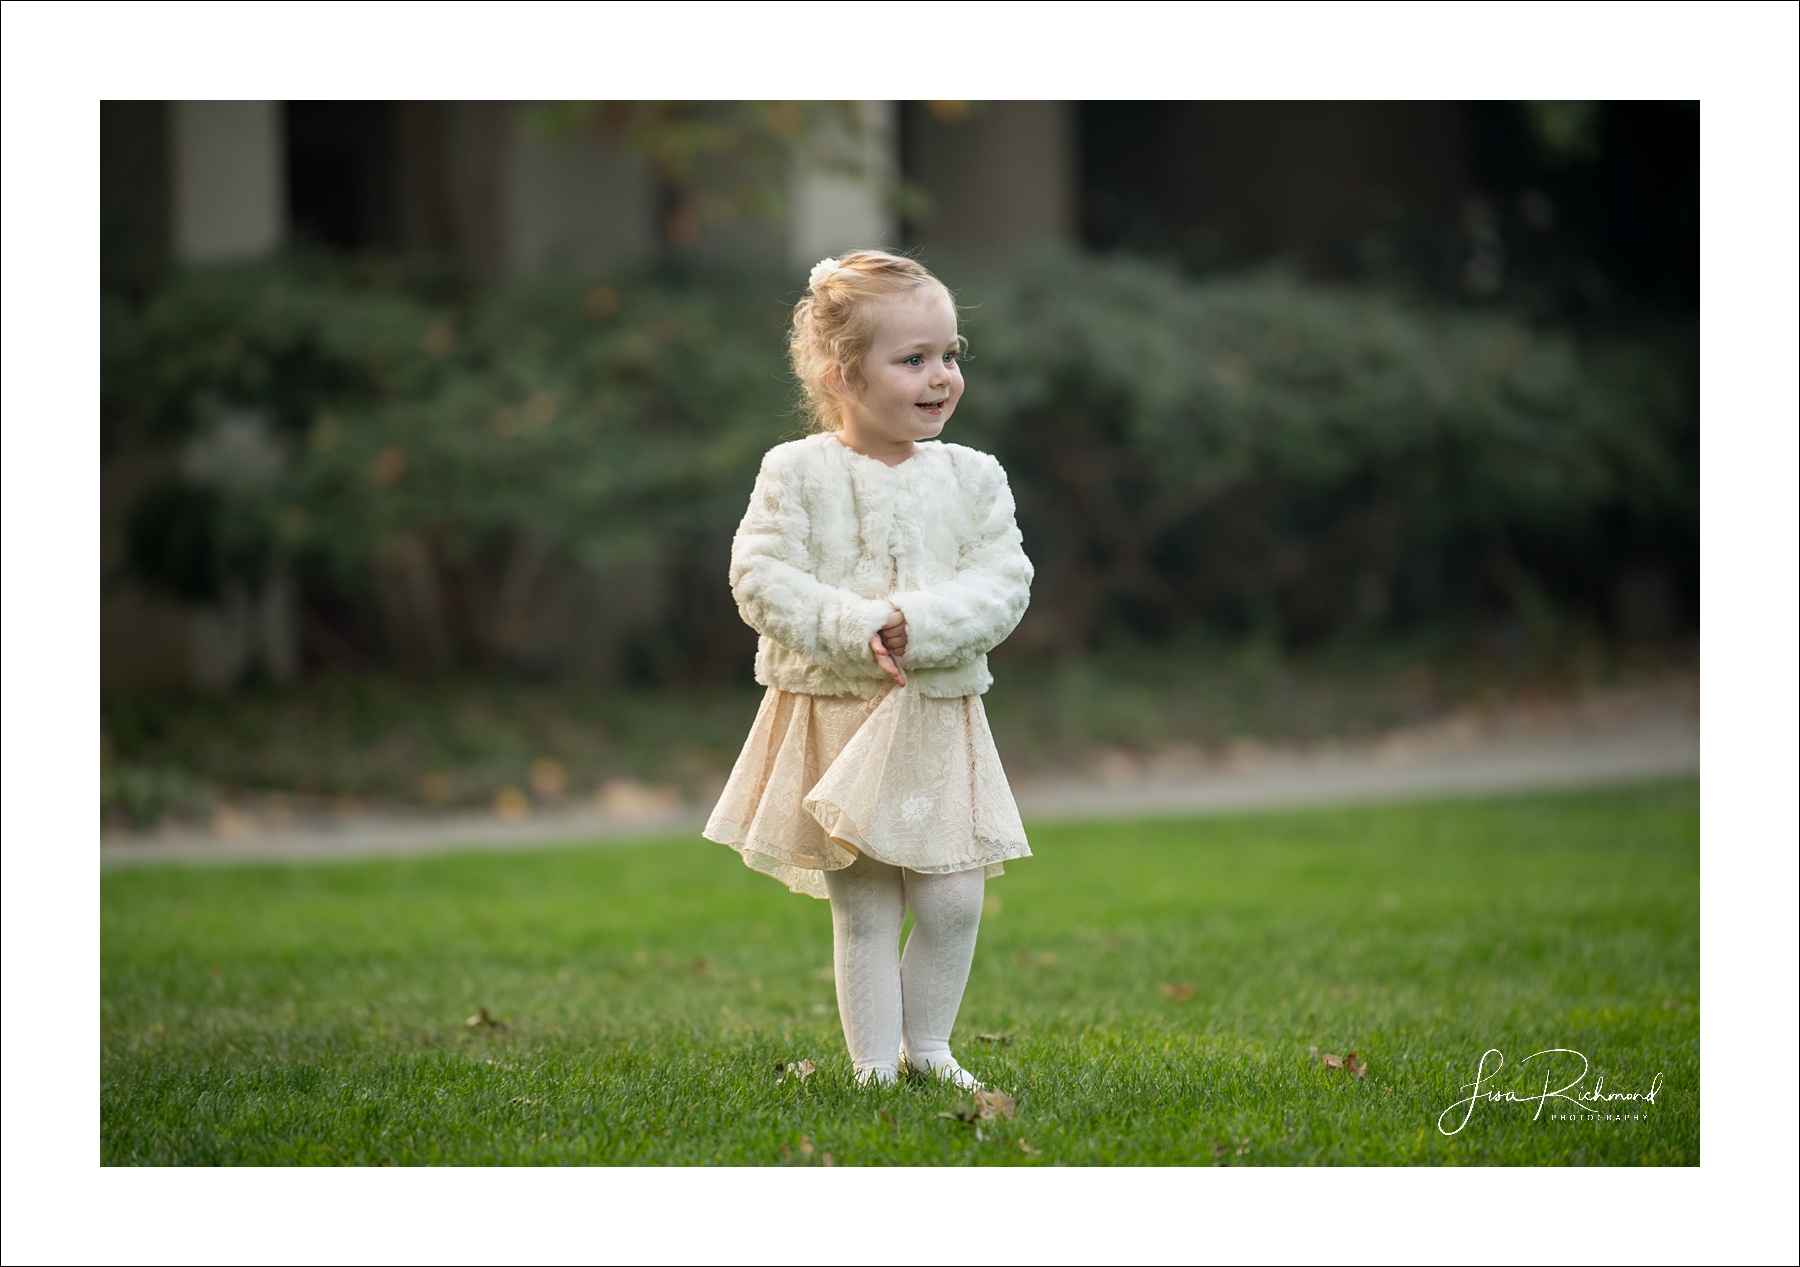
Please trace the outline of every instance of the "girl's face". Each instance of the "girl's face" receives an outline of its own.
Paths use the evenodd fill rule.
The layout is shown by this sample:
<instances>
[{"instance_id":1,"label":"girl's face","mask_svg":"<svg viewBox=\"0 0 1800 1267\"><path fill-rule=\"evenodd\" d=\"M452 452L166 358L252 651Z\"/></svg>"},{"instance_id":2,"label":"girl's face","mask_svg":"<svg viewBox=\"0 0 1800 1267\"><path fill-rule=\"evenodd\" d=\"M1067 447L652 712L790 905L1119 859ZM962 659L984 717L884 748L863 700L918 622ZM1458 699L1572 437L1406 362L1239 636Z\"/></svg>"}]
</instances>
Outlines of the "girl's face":
<instances>
[{"instance_id":1,"label":"girl's face","mask_svg":"<svg viewBox=\"0 0 1800 1267\"><path fill-rule=\"evenodd\" d=\"M958 363L957 314L948 296L938 286L923 286L882 300L875 336L862 368L863 386L850 392L846 410L851 430L895 446L937 437L952 414L965 387Z\"/></svg>"}]
</instances>

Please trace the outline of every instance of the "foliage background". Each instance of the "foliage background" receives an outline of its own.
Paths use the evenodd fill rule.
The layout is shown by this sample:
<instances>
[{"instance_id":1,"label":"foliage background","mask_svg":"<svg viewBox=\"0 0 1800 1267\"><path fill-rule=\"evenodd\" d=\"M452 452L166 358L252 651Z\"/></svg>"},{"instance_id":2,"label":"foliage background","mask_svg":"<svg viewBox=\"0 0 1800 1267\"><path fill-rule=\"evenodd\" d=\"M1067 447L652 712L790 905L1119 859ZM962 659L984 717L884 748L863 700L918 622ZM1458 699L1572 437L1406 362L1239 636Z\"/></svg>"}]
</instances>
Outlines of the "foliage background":
<instances>
[{"instance_id":1,"label":"foliage background","mask_svg":"<svg viewBox=\"0 0 1800 1267\"><path fill-rule=\"evenodd\" d=\"M1289 646L1419 629L1526 644L1692 628L1697 591L1697 389L1691 328L1599 336L1371 285L1319 286L1276 271L1197 279L1133 259L1047 255L1021 267L954 276L972 346L968 396L946 437L998 453L1010 472L1039 579L1015 655L1078 655L1118 636L1161 641L1197 629ZM231 459L171 481L143 503L131 528L134 573L191 600L291 573L307 613L309 657L433 670L502 666L651 682L742 677L749 644L721 584L729 539L764 449L801 431L781 350L786 293L773 277L705 273L499 283L390 261L300 257L241 268L177 273L145 301L108 300L103 345L106 425L181 436L232 418L267 419L280 457ZM582 589L631 625L608 655L596 657L564 616Z\"/></svg>"}]
</instances>

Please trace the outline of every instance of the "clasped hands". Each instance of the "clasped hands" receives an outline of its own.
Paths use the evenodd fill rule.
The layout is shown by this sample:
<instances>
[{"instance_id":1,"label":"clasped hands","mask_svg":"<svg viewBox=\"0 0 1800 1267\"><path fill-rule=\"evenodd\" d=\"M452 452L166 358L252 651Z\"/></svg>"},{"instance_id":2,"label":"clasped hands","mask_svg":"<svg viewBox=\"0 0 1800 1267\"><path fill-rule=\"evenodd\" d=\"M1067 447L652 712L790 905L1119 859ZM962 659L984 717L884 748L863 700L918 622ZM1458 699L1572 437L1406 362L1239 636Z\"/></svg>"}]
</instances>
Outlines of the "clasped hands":
<instances>
[{"instance_id":1,"label":"clasped hands","mask_svg":"<svg viewBox=\"0 0 1800 1267\"><path fill-rule=\"evenodd\" d=\"M869 646L879 667L899 686L904 687L906 682L904 671L897 662L905 653L907 645L906 621L903 611L896 610L891 613L882 627L870 638Z\"/></svg>"}]
</instances>

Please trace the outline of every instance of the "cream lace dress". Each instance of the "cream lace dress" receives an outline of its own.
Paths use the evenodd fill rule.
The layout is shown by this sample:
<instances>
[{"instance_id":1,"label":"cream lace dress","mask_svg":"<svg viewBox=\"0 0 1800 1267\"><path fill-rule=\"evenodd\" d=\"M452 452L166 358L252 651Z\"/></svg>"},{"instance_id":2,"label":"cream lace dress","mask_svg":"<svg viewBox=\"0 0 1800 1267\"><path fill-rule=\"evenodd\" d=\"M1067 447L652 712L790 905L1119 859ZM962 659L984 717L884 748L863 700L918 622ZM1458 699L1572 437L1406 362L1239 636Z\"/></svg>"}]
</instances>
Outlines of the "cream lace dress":
<instances>
[{"instance_id":1,"label":"cream lace dress","mask_svg":"<svg viewBox=\"0 0 1800 1267\"><path fill-rule=\"evenodd\" d=\"M978 695L935 699L895 686L871 699L798 694L770 686L704 836L738 850L747 865L785 882L792 891L825 899L824 872L849 866L860 851L891 865L929 874L983 868L989 877L1002 874L1004 860L1030 856L1029 846Z\"/></svg>"}]
</instances>

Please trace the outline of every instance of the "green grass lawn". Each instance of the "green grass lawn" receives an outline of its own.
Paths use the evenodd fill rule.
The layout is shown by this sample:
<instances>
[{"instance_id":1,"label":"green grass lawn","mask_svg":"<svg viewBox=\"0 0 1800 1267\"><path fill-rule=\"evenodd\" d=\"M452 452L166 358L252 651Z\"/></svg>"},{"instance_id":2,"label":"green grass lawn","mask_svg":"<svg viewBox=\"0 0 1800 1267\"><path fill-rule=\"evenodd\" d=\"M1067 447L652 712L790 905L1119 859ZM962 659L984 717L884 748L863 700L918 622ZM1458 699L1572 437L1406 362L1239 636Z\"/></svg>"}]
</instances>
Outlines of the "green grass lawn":
<instances>
[{"instance_id":1,"label":"green grass lawn","mask_svg":"<svg viewBox=\"0 0 1800 1267\"><path fill-rule=\"evenodd\" d=\"M880 1090L853 1086L832 997L829 909L744 868L728 849L694 840L334 865L114 870L102 874L102 1161L111 1164L475 1163L778 1164L1698 1164L1698 785L1689 782L1576 794L1168 821L1040 826L1031 833L1036 854L995 882L955 1040L963 1063L1018 1097L1017 1118L975 1125L944 1117L960 1097L922 1080ZM1434 1126L1490 1047L1507 1055L1497 1089L1540 1090L1521 1058L1555 1046L1584 1052L1607 1092L1660 1088L1654 1105L1614 1105L1627 1119L1560 1120L1558 1106L1483 1101L1454 1137ZM1322 1069L1313 1048L1366 1059L1364 1078ZM815 1061L811 1078L777 1080L779 1063ZM465 1024L482 1007L500 1026Z\"/></svg>"}]
</instances>

